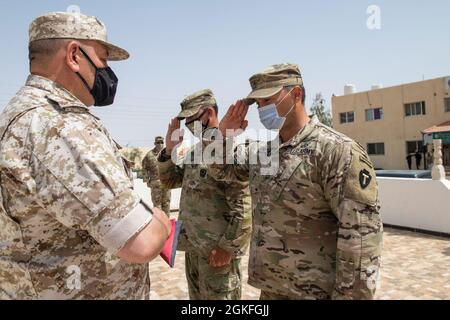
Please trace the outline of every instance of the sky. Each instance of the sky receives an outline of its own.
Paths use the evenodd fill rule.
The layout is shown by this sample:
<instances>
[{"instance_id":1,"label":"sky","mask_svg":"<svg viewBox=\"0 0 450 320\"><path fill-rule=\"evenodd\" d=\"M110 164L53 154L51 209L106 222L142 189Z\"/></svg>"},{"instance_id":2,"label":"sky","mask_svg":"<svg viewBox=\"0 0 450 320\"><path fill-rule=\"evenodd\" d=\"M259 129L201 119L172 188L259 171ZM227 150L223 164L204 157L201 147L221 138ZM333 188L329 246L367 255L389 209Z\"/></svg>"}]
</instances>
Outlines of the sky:
<instances>
[{"instance_id":1,"label":"sky","mask_svg":"<svg viewBox=\"0 0 450 320\"><path fill-rule=\"evenodd\" d=\"M355 84L358 92L368 90L374 84L389 86L450 75L450 18L450 1L358 0L326 1L207 0L123 1L45 0L33 1L25 0L1 1L0 22L1 43L0 66L3 75L0 79L0 111L23 84L28 76L28 26L34 18L48 12L79 9L82 13L99 17L107 25L109 40L127 49L132 54L128 61L109 63L120 79L115 105L104 108L94 108L93 112L100 117L115 139L124 146L151 146L156 135L165 135L169 120L178 114L182 98L196 91L207 88L212 89L217 97L221 117L233 102L246 96L250 92L249 77L273 64L289 62L298 64L302 72L307 95L306 106L310 106L316 94L322 93L329 108L332 94L342 95L345 83ZM367 23L373 15L366 10L374 4L380 9L379 29L368 28ZM252 108L249 113L250 128L261 129L256 108Z\"/></svg>"}]
</instances>

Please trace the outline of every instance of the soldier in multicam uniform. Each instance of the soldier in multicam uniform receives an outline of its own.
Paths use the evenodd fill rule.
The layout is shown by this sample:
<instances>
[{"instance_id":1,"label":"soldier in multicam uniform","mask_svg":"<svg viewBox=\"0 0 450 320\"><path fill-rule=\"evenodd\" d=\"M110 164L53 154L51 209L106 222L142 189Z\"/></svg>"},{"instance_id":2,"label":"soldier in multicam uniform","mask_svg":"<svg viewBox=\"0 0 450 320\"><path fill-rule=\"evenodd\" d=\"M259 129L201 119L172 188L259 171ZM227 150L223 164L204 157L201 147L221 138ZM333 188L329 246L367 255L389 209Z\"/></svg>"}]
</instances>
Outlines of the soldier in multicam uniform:
<instances>
[{"instance_id":1,"label":"soldier in multicam uniform","mask_svg":"<svg viewBox=\"0 0 450 320\"><path fill-rule=\"evenodd\" d=\"M275 141L260 145L247 147L235 144L234 159L246 160L245 164L217 163L210 166L210 174L216 179L223 181L250 181L253 209L253 232L250 250L249 273L249 283L262 290L261 299L373 299L379 275L383 227L379 212L378 189L373 166L364 148L346 136L320 123L317 117L309 118L304 108L305 92L300 71L297 65L286 64L274 66L254 76L250 80L253 91L248 98L233 105L220 123L220 132L228 143L233 140L232 130L243 129L247 126L246 115L249 107L253 102L257 103L261 121L267 129L279 131L279 136ZM248 158L257 152L269 150L273 160L278 156L279 165L271 175L265 175L265 167L260 160L250 163ZM218 132L215 144L224 144Z\"/></svg>"},{"instance_id":2,"label":"soldier in multicam uniform","mask_svg":"<svg viewBox=\"0 0 450 320\"><path fill-rule=\"evenodd\" d=\"M202 90L188 97L181 103L182 111L177 118L173 119L169 126L166 142L167 148L162 151L158 159L161 182L169 188L182 188L179 219L183 221L183 227L180 237L179 249L185 250L186 262L186 273L190 298L194 300L237 300L241 298L241 257L247 249L251 232L251 207L248 182L238 182L228 183L215 181L209 174L208 166L204 164L200 142L180 160L175 163L175 159L170 159L176 147L182 140L181 136L177 138L173 133L180 128L180 119L186 119L186 125L193 134L195 123L204 129L218 126L217 114L218 110L217 104L212 92L208 90ZM202 139L200 130L198 137Z\"/></svg>"},{"instance_id":3,"label":"soldier in multicam uniform","mask_svg":"<svg viewBox=\"0 0 450 320\"><path fill-rule=\"evenodd\" d=\"M68 13L51 13L36 19L30 26L30 58L31 73L25 85L6 107L0 119L0 299L148 299L150 288L148 262L159 254L171 230L168 218L158 209L150 209L133 190L132 176L126 160L121 157L118 146L98 119L88 110L91 105L106 106L113 102L118 79L107 65L107 60L126 60L129 56L126 51L107 42L105 25L94 17Z\"/></svg>"},{"instance_id":4,"label":"soldier in multicam uniform","mask_svg":"<svg viewBox=\"0 0 450 320\"><path fill-rule=\"evenodd\" d=\"M151 190L151 195L154 206L160 208L170 217L170 209L171 191L163 186L159 177L157 156L164 147L164 137L155 137L155 147L153 150L149 151L142 161L142 165L144 181L148 186Z\"/></svg>"}]
</instances>

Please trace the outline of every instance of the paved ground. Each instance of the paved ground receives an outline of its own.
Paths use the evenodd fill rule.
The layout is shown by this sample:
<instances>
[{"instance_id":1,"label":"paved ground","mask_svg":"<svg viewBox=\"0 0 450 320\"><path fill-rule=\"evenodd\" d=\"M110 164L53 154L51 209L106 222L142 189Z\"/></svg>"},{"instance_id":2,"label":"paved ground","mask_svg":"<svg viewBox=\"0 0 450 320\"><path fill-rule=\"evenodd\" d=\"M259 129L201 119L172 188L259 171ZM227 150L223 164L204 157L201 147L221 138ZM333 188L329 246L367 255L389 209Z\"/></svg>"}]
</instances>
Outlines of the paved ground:
<instances>
[{"instance_id":1,"label":"paved ground","mask_svg":"<svg viewBox=\"0 0 450 320\"><path fill-rule=\"evenodd\" d=\"M450 299L450 239L431 236L393 229L385 229L381 288L377 294L377 298L382 300L391 299ZM172 270L159 258L150 265L150 271L152 282L152 299L179 300L188 300L188 293L184 270L184 254L179 252L177 256L176 267ZM259 291L246 284L247 276L247 267L248 257L244 257L243 262L244 280L243 299L259 299Z\"/></svg>"}]
</instances>

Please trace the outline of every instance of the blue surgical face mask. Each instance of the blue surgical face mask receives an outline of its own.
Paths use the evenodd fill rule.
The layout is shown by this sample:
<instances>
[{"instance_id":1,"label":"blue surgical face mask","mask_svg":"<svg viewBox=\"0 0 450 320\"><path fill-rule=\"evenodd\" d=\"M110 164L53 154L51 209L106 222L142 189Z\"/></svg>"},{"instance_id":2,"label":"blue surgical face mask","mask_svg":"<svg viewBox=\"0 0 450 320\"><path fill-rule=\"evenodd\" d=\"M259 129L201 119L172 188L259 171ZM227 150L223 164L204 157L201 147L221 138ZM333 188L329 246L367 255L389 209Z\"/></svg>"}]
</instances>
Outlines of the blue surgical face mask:
<instances>
[{"instance_id":1,"label":"blue surgical face mask","mask_svg":"<svg viewBox=\"0 0 450 320\"><path fill-rule=\"evenodd\" d=\"M280 130L283 126L285 122L287 117L293 110L295 106L295 102L289 112L283 117L278 114L277 105L274 103L267 106L258 109L260 120L266 129L275 131ZM286 94L282 100L277 104L280 104L292 91L292 90L287 94Z\"/></svg>"}]
</instances>

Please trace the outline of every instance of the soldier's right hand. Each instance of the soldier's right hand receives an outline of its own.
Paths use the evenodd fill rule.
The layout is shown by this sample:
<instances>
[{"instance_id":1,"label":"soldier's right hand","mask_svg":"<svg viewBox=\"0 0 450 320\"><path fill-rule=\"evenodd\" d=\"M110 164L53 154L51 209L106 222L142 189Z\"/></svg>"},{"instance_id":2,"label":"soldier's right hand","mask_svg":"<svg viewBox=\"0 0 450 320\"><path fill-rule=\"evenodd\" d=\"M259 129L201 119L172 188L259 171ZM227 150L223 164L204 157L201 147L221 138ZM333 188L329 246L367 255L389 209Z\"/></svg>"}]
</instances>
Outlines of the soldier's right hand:
<instances>
[{"instance_id":1,"label":"soldier's right hand","mask_svg":"<svg viewBox=\"0 0 450 320\"><path fill-rule=\"evenodd\" d=\"M180 120L177 118L173 118L169 124L168 129L166 136L166 153L171 156L172 151L182 143L184 138L184 130L180 128Z\"/></svg>"},{"instance_id":2,"label":"soldier's right hand","mask_svg":"<svg viewBox=\"0 0 450 320\"><path fill-rule=\"evenodd\" d=\"M249 106L244 100L238 100L235 104L231 105L227 113L220 122L219 127L221 133L223 137L229 137L236 136L243 132L247 128L248 124L246 117L248 112Z\"/></svg>"}]
</instances>

